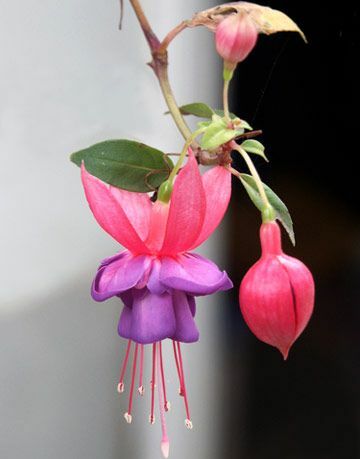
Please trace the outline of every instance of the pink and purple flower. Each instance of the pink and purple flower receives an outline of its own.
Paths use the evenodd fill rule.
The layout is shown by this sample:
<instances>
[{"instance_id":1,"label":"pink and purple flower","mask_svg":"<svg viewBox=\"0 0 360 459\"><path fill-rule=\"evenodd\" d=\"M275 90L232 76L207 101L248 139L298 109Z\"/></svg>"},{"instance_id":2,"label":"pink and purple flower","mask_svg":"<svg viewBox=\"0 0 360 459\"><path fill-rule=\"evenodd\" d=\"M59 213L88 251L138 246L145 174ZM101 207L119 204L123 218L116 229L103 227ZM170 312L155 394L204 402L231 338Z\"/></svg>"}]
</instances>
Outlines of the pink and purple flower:
<instances>
[{"instance_id":1,"label":"pink and purple flower","mask_svg":"<svg viewBox=\"0 0 360 459\"><path fill-rule=\"evenodd\" d=\"M184 397L187 427L192 428L186 391L180 343L190 343L199 340L199 333L194 320L195 312L195 297L230 289L233 285L226 273L209 260L190 251L204 242L221 222L228 205L231 193L231 174L225 167L216 166L201 176L195 159L191 154L188 161L176 178L169 204L161 201L152 202L147 194L130 192L107 185L87 172L82 164L82 180L89 205L100 226L127 249L102 261L92 285L92 297L99 302L115 296L120 297L124 304L118 327L119 335L129 340L124 363L121 372L118 389L121 393L124 389L124 376L132 342L135 342L132 376L128 411L124 414L126 421L131 422L132 401L138 354L140 354L139 393L143 393L142 373L143 369L144 345L152 343L152 389L150 423L154 422L154 397L155 379L158 379L160 413L163 429L162 452L167 458L169 448L163 411L168 409L162 355L161 341L167 338L173 340L174 355L180 382L180 394Z\"/></svg>"}]
</instances>

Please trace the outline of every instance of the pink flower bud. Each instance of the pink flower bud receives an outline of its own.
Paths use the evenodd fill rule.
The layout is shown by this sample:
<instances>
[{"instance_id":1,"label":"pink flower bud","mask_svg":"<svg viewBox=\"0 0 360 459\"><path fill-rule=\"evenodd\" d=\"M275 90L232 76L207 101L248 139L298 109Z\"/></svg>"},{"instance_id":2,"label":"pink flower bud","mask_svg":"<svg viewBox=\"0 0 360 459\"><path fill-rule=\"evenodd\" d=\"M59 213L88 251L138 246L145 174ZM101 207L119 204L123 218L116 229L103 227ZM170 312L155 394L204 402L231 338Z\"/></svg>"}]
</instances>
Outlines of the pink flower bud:
<instances>
[{"instance_id":1,"label":"pink flower bud","mask_svg":"<svg viewBox=\"0 0 360 459\"><path fill-rule=\"evenodd\" d=\"M261 257L247 273L241 283L239 297L241 310L246 323L255 335L262 341L278 348L286 360L290 348L305 328L312 314L314 303L314 283L312 275L309 270L301 261L282 253L280 229L276 221L261 224L260 234L262 253Z\"/></svg>"},{"instance_id":2,"label":"pink flower bud","mask_svg":"<svg viewBox=\"0 0 360 459\"><path fill-rule=\"evenodd\" d=\"M236 64L244 60L254 47L256 43L258 34L257 28L247 13L236 13L228 16L227 18L220 22L216 29L215 39L217 51L227 64L231 64L229 67L235 68Z\"/></svg>"}]
</instances>

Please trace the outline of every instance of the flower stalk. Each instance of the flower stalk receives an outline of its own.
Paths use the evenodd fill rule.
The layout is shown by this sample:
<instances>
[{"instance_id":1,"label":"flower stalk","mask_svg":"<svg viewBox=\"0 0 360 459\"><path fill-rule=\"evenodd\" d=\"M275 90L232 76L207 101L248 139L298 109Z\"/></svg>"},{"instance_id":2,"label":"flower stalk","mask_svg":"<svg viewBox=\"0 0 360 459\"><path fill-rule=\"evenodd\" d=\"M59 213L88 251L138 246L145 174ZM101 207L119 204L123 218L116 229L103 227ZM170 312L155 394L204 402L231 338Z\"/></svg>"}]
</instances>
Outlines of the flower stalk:
<instances>
[{"instance_id":1,"label":"flower stalk","mask_svg":"<svg viewBox=\"0 0 360 459\"><path fill-rule=\"evenodd\" d=\"M255 182L264 205L264 209L262 213L263 222L271 221L275 219L275 213L273 208L270 203L266 194L265 189L260 177L254 164L248 153L239 145L234 141L230 144L232 148L240 153L246 163L251 174ZM232 173L237 176L241 181L242 179L240 173L232 168ZM236 174L234 174L235 170Z\"/></svg>"},{"instance_id":2,"label":"flower stalk","mask_svg":"<svg viewBox=\"0 0 360 459\"><path fill-rule=\"evenodd\" d=\"M188 149L196 138L204 132L205 128L199 128L199 129L193 132L190 136L185 143L183 148L177 161L173 169L172 170L168 179L168 182L173 183L174 180L177 174L180 169L183 162L186 156Z\"/></svg>"},{"instance_id":3,"label":"flower stalk","mask_svg":"<svg viewBox=\"0 0 360 459\"><path fill-rule=\"evenodd\" d=\"M223 90L223 104L224 116L226 120L227 123L230 123L231 119L230 120L229 104L228 99L229 89L229 85L231 80L227 79L224 79Z\"/></svg>"},{"instance_id":4,"label":"flower stalk","mask_svg":"<svg viewBox=\"0 0 360 459\"><path fill-rule=\"evenodd\" d=\"M153 70L159 82L163 96L173 119L177 127L184 138L187 139L191 136L191 131L184 119L180 111L171 87L168 76L168 58L167 47L173 38L185 28L185 24L181 24L166 36L163 42L160 42L158 38L152 29L139 1L137 0L129 0L137 17L145 37L148 43L153 59L149 65Z\"/></svg>"}]
</instances>

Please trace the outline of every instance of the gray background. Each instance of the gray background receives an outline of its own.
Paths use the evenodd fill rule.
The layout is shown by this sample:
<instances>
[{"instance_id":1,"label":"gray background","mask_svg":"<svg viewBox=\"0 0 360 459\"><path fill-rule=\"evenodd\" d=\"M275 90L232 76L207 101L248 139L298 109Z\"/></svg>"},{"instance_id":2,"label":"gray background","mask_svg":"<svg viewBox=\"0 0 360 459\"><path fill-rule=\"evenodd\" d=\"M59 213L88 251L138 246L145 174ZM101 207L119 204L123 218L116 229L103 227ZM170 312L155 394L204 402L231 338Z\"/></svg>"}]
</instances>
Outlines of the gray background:
<instances>
[{"instance_id":1,"label":"gray background","mask_svg":"<svg viewBox=\"0 0 360 459\"><path fill-rule=\"evenodd\" d=\"M117 377L125 343L117 337L116 327L121 305L116 300L96 305L89 296L90 283L99 261L119 250L118 245L98 227L85 202L77 168L68 161L68 154L100 140L125 137L140 140L166 151L179 151L182 142L169 117L162 116L165 106L152 71L145 66L150 54L127 1L123 31L118 31L119 6L117 1L83 0L33 0L14 2L0 0L0 71L0 251L1 255L0 314L0 458L5 459L76 459L159 458L160 427L148 425L149 398L135 402L133 425L128 426L122 418L128 401L120 399L115 390ZM194 426L192 433L183 427L184 411L176 395L177 385L174 364L170 365L167 378L173 409L168 417L172 458L194 457L201 458L218 457L217 441L221 427L221 389L218 378L220 356L217 351L220 338L217 326L217 314L225 304L225 299L220 295L198 301L198 322L201 333L201 342L185 350L186 369ZM205 30L186 31L170 48L171 75L179 103L197 100L216 102L219 62L213 51L213 35ZM184 2L147 0L142 3L159 36L195 11L212 6L210 1L196 0ZM222 262L215 238L222 238L220 230L200 252Z\"/></svg>"}]
</instances>

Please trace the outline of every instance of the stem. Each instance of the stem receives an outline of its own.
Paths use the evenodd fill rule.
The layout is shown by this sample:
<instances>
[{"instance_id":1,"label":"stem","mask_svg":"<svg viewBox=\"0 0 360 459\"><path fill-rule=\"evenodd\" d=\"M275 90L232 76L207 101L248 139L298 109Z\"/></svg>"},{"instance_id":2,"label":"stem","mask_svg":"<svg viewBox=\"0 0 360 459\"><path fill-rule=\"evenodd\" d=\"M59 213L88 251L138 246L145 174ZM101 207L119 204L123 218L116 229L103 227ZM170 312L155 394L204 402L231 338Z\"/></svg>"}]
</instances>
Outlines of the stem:
<instances>
[{"instance_id":1,"label":"stem","mask_svg":"<svg viewBox=\"0 0 360 459\"><path fill-rule=\"evenodd\" d=\"M167 67L168 69L168 63L167 46L170 42L182 29L180 25L168 34L162 43L160 42L150 25L139 1L137 0L129 0L132 6L148 43L153 59L149 65L153 70L159 82L165 101L177 127L184 138L186 139L191 136L191 131L187 125L179 109L171 88L169 81Z\"/></svg>"},{"instance_id":2,"label":"stem","mask_svg":"<svg viewBox=\"0 0 360 459\"><path fill-rule=\"evenodd\" d=\"M270 208L272 207L267 197L263 184L254 164L251 159L247 152L239 145L232 141L231 147L235 150L239 152L245 161L254 180L258 189L261 198L263 202L265 207ZM240 174L236 175L241 179Z\"/></svg>"},{"instance_id":3,"label":"stem","mask_svg":"<svg viewBox=\"0 0 360 459\"><path fill-rule=\"evenodd\" d=\"M185 158L189 147L196 138L198 136L204 131L204 128L200 128L192 133L188 139L186 141L178 159L168 178L168 182L171 183L173 182Z\"/></svg>"},{"instance_id":4,"label":"stem","mask_svg":"<svg viewBox=\"0 0 360 459\"><path fill-rule=\"evenodd\" d=\"M169 110L176 125L185 140L191 136L191 131L187 125L180 111L172 91L169 80L168 75L168 67L167 63L165 64L160 64L157 72L156 70L155 72L158 78L161 89L165 100Z\"/></svg>"},{"instance_id":5,"label":"stem","mask_svg":"<svg viewBox=\"0 0 360 459\"><path fill-rule=\"evenodd\" d=\"M229 122L231 121L230 117L229 106L228 98L229 86L230 80L224 80L223 91L223 102L224 116L227 122Z\"/></svg>"},{"instance_id":6,"label":"stem","mask_svg":"<svg viewBox=\"0 0 360 459\"><path fill-rule=\"evenodd\" d=\"M176 36L184 30L188 26L188 22L187 21L183 21L179 24L169 32L168 33L162 41L160 46L159 51L165 51Z\"/></svg>"}]
</instances>

